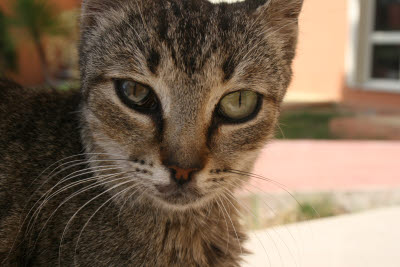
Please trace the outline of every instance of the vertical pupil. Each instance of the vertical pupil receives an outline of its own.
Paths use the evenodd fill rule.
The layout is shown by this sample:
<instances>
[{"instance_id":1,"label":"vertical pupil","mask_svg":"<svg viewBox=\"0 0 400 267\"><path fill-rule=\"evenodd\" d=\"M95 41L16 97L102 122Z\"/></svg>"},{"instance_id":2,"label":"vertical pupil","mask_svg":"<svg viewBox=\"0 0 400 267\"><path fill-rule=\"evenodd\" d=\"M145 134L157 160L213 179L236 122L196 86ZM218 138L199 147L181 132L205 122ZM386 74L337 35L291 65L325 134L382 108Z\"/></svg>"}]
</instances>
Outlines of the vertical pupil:
<instances>
[{"instance_id":1,"label":"vertical pupil","mask_svg":"<svg viewBox=\"0 0 400 267\"><path fill-rule=\"evenodd\" d=\"M137 102L141 101L147 97L149 93L149 89L148 89L142 85L134 82L124 82L122 86L125 93L130 99Z\"/></svg>"},{"instance_id":2,"label":"vertical pupil","mask_svg":"<svg viewBox=\"0 0 400 267\"><path fill-rule=\"evenodd\" d=\"M121 80L123 81L118 81L115 85L117 89L117 92L123 101L129 101L126 103L128 106L133 105L132 109L133 108L139 108L155 110L157 107L157 100L150 87L141 83L127 80Z\"/></svg>"},{"instance_id":3,"label":"vertical pupil","mask_svg":"<svg viewBox=\"0 0 400 267\"><path fill-rule=\"evenodd\" d=\"M134 87L133 91L133 95L136 96L137 96L137 84L134 84L133 87Z\"/></svg>"}]
</instances>

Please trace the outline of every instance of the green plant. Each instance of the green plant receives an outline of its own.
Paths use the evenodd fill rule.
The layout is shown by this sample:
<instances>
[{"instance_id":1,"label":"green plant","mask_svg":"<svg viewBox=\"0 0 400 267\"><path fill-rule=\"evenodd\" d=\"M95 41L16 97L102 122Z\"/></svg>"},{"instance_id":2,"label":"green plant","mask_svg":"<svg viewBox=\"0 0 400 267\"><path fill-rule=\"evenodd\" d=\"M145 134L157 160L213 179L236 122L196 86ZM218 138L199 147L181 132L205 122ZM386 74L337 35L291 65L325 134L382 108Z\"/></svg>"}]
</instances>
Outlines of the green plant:
<instances>
[{"instance_id":1,"label":"green plant","mask_svg":"<svg viewBox=\"0 0 400 267\"><path fill-rule=\"evenodd\" d=\"M40 59L41 66L47 83L51 85L51 77L49 72L49 68L43 43L43 39L45 36L63 34L67 32L62 26L59 19L57 9L46 0L13 0L12 8L13 20L14 25L26 32L27 36L31 39L34 44Z\"/></svg>"},{"instance_id":2,"label":"green plant","mask_svg":"<svg viewBox=\"0 0 400 267\"><path fill-rule=\"evenodd\" d=\"M280 131L278 131L276 137L280 139L336 139L336 137L332 135L329 128L329 124L331 120L338 117L343 116L340 112L334 109L322 110L315 109L309 108L311 109L304 109L288 111L282 112L279 123L280 125Z\"/></svg>"},{"instance_id":3,"label":"green plant","mask_svg":"<svg viewBox=\"0 0 400 267\"><path fill-rule=\"evenodd\" d=\"M0 77L3 76L5 71L10 70L15 71L17 68L17 56L15 46L10 34L9 29L9 23L8 18L0 9Z\"/></svg>"},{"instance_id":4,"label":"green plant","mask_svg":"<svg viewBox=\"0 0 400 267\"><path fill-rule=\"evenodd\" d=\"M331 199L327 197L320 197L318 198L305 200L300 202L296 207L287 211L282 215L276 218L272 225L286 224L317 219L334 216L347 213L347 211L338 203Z\"/></svg>"},{"instance_id":5,"label":"green plant","mask_svg":"<svg viewBox=\"0 0 400 267\"><path fill-rule=\"evenodd\" d=\"M297 212L297 217L299 221L314 219L329 217L334 216L340 214L344 212L340 206L332 201L333 200L326 198L321 199L312 201L306 201L302 203L299 206Z\"/></svg>"}]
</instances>

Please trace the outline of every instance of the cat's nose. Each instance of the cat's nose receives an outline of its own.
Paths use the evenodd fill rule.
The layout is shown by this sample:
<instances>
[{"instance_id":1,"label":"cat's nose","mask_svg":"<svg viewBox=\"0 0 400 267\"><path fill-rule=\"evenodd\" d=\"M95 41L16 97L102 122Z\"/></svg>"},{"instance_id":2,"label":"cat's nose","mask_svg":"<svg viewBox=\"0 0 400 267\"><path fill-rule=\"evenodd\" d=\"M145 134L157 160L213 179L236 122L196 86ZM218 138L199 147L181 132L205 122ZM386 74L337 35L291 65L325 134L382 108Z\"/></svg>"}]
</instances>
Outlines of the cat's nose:
<instances>
[{"instance_id":1,"label":"cat's nose","mask_svg":"<svg viewBox=\"0 0 400 267\"><path fill-rule=\"evenodd\" d=\"M190 181L194 172L201 170L197 168L187 168L189 169L182 168L174 165L172 166L167 166L167 167L171 172L171 176L172 178L177 184L182 185Z\"/></svg>"}]
</instances>

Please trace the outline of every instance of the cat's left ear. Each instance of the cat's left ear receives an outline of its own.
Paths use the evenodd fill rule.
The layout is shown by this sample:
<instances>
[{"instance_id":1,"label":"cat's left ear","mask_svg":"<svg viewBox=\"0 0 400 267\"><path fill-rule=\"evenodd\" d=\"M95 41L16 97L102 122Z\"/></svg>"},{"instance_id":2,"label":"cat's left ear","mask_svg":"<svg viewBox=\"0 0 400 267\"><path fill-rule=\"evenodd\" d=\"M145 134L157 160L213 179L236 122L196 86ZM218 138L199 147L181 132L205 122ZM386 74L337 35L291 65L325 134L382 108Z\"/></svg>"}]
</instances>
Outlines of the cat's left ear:
<instances>
[{"instance_id":1,"label":"cat's left ear","mask_svg":"<svg viewBox=\"0 0 400 267\"><path fill-rule=\"evenodd\" d=\"M104 12L108 10L117 9L120 5L121 4L119 0L83 0L82 2L81 19L81 28L89 27L93 26L97 23L102 20L102 16Z\"/></svg>"},{"instance_id":2,"label":"cat's left ear","mask_svg":"<svg viewBox=\"0 0 400 267\"><path fill-rule=\"evenodd\" d=\"M302 8L303 0L247 0L249 7L253 9L251 11L258 21L263 24L267 26L268 28L284 34L292 34L297 35L298 27L298 18Z\"/></svg>"}]
</instances>

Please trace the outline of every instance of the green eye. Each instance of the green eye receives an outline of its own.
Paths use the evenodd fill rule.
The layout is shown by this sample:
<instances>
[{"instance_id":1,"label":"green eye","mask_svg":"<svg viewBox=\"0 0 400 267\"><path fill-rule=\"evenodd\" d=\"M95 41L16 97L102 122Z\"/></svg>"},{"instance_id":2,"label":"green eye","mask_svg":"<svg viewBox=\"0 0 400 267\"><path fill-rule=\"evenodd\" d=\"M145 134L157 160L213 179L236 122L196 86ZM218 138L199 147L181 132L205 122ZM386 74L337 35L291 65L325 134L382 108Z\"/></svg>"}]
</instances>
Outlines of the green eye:
<instances>
[{"instance_id":1,"label":"green eye","mask_svg":"<svg viewBox=\"0 0 400 267\"><path fill-rule=\"evenodd\" d=\"M258 94L252 91L245 90L241 90L227 95L220 101L219 108L219 114L228 119L236 121L243 120L248 118L256 112L259 100Z\"/></svg>"},{"instance_id":2,"label":"green eye","mask_svg":"<svg viewBox=\"0 0 400 267\"><path fill-rule=\"evenodd\" d=\"M132 108L142 110L155 110L158 106L157 99L153 91L149 86L136 82L129 80L116 80L115 84L118 95L124 103Z\"/></svg>"}]
</instances>

